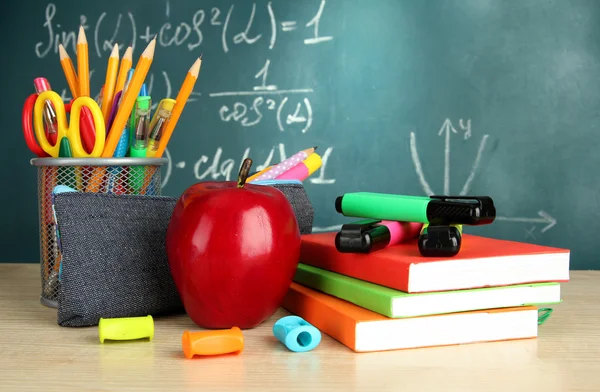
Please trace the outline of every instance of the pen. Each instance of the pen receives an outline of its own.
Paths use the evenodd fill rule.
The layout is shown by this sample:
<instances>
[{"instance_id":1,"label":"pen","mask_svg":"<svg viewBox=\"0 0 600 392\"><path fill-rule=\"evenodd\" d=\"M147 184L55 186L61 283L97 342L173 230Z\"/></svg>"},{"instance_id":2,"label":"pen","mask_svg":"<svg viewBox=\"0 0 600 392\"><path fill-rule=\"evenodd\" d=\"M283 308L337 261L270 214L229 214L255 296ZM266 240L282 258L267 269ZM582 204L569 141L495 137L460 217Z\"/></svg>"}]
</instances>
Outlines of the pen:
<instances>
[{"instance_id":1,"label":"pen","mask_svg":"<svg viewBox=\"0 0 600 392\"><path fill-rule=\"evenodd\" d=\"M172 113L173 108L176 103L174 99L166 98L161 100L158 105L149 127L148 141L147 146L146 157L155 157L156 152L161 138Z\"/></svg>"},{"instance_id":2,"label":"pen","mask_svg":"<svg viewBox=\"0 0 600 392\"><path fill-rule=\"evenodd\" d=\"M134 138L131 143L130 154L131 157L146 157L148 130L149 126L151 106L152 106L151 97L147 96L139 96L134 107L135 117L133 131ZM130 166L129 183L135 194L139 194L144 186L145 178L145 166L135 165Z\"/></svg>"},{"instance_id":3,"label":"pen","mask_svg":"<svg viewBox=\"0 0 600 392\"><path fill-rule=\"evenodd\" d=\"M437 225L463 224L470 225L482 225L491 223L495 220L496 210L492 199L487 196L433 196L427 197L364 192L346 193L336 198L335 205L336 211L342 215L367 218L426 223Z\"/></svg>"},{"instance_id":4,"label":"pen","mask_svg":"<svg viewBox=\"0 0 600 392\"><path fill-rule=\"evenodd\" d=\"M382 221L378 220L363 220L347 224L343 224L341 230L336 234L335 241L336 249L341 253L368 253L389 247L408 240L417 238L421 230L422 224L414 222Z\"/></svg>"},{"instance_id":5,"label":"pen","mask_svg":"<svg viewBox=\"0 0 600 392\"><path fill-rule=\"evenodd\" d=\"M134 133L136 113L137 97L131 112L130 115L127 127L129 130L129 142L130 146L133 144L135 137ZM145 83L143 83L141 87L139 92L138 97L147 96L148 96L147 89Z\"/></svg>"},{"instance_id":6,"label":"pen","mask_svg":"<svg viewBox=\"0 0 600 392\"><path fill-rule=\"evenodd\" d=\"M130 149L130 157L145 157L146 155L147 141L150 117L151 104L151 97L147 96L138 96L134 109L135 115L134 113L133 138Z\"/></svg>"},{"instance_id":7,"label":"pen","mask_svg":"<svg viewBox=\"0 0 600 392\"><path fill-rule=\"evenodd\" d=\"M44 103L43 117L46 128L46 134L51 145L55 145L57 141L57 116L53 106L49 100L46 100ZM36 93L39 94L45 91L51 90L50 84L47 79L42 77L34 78L34 85Z\"/></svg>"}]
</instances>

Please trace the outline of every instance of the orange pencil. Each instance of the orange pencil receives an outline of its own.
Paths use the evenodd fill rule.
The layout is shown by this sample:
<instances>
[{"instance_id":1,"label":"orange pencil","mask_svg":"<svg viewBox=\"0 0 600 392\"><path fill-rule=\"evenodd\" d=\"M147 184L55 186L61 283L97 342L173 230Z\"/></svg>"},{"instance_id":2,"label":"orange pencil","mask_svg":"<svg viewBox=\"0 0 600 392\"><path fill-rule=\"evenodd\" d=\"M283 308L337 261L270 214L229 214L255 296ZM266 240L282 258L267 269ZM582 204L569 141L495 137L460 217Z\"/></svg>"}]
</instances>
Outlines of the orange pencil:
<instances>
[{"instance_id":1,"label":"orange pencil","mask_svg":"<svg viewBox=\"0 0 600 392\"><path fill-rule=\"evenodd\" d=\"M119 107L105 143L105 147L103 152L102 157L113 157L114 152L122 133L128 120L142 85L146 77L153 60L156 41L156 36L148 45L141 55L139 60L135 67L135 71Z\"/></svg>"},{"instance_id":2,"label":"orange pencil","mask_svg":"<svg viewBox=\"0 0 600 392\"><path fill-rule=\"evenodd\" d=\"M68 84L73 99L76 99L78 96L79 83L78 78L76 73L71 59L67 52L62 44L59 44L59 50L60 62Z\"/></svg>"},{"instance_id":3,"label":"orange pencil","mask_svg":"<svg viewBox=\"0 0 600 392\"><path fill-rule=\"evenodd\" d=\"M122 58L114 90L113 99L114 102L114 97L118 92L123 90L127 75L132 66L132 48L130 45L126 50Z\"/></svg>"},{"instance_id":4,"label":"orange pencil","mask_svg":"<svg viewBox=\"0 0 600 392\"><path fill-rule=\"evenodd\" d=\"M104 87L103 86L101 106L102 113L106 123L108 123L108 119L112 105L113 101L114 91L115 84L117 76L117 72L119 65L119 61L118 44L115 44L109 58L107 68Z\"/></svg>"},{"instance_id":5,"label":"orange pencil","mask_svg":"<svg viewBox=\"0 0 600 392\"><path fill-rule=\"evenodd\" d=\"M202 54L194 63L189 70L176 98L176 104L175 104L170 118L165 128L164 133L159 143L155 156L158 158L162 156L180 116L197 80L200 70L202 59Z\"/></svg>"},{"instance_id":6,"label":"orange pencil","mask_svg":"<svg viewBox=\"0 0 600 392\"><path fill-rule=\"evenodd\" d=\"M88 45L83 26L80 26L77 43L77 62L78 68L79 88L78 90L79 96L90 97L89 70Z\"/></svg>"}]
</instances>

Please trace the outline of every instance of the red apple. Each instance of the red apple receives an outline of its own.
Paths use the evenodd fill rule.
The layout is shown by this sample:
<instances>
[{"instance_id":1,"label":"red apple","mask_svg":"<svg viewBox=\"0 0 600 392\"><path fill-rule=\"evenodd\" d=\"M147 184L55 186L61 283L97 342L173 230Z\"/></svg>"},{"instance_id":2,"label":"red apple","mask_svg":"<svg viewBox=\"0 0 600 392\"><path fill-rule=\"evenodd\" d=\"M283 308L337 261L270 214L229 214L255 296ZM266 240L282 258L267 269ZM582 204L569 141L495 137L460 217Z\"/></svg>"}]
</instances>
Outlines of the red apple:
<instances>
[{"instance_id":1,"label":"red apple","mask_svg":"<svg viewBox=\"0 0 600 392\"><path fill-rule=\"evenodd\" d=\"M166 245L171 272L187 314L199 327L213 329L224 329L236 326L242 329L253 328L272 316L280 305L291 283L299 261L301 238L296 218L291 205L283 193L274 187L245 183L252 161L248 159L242 164L238 181L213 181L197 183L188 188L180 197L174 209L167 231Z\"/></svg>"}]
</instances>

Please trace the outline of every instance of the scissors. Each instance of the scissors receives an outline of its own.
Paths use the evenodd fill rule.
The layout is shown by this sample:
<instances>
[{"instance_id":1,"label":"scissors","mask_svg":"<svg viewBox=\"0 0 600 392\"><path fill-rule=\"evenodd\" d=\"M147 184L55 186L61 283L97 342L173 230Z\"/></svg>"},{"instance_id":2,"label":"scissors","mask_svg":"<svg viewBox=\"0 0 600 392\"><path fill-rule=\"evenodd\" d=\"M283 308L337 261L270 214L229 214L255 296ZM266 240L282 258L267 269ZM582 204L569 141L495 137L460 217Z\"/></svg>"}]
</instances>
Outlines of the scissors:
<instances>
[{"instance_id":1,"label":"scissors","mask_svg":"<svg viewBox=\"0 0 600 392\"><path fill-rule=\"evenodd\" d=\"M83 96L77 98L69 104L65 105L59 95L51 90L42 92L38 95L33 106L33 126L38 145L36 149L34 146L35 142L31 134L30 123L23 123L26 142L31 150L39 156L39 149L53 157L59 157L60 145L63 138L68 140L74 157L100 157L104 148L106 132L104 120L100 107L92 98ZM91 153L87 153L82 142L82 133L80 129L80 117L86 107L92 118L95 131L95 142ZM57 119L57 142L53 145L49 142L44 129L44 106L46 100L50 101L54 107ZM31 95L26 102L23 115L24 122L28 110L31 110L27 103L33 101ZM67 122L66 113L70 111L70 123ZM26 120L32 117L30 113Z\"/></svg>"}]
</instances>

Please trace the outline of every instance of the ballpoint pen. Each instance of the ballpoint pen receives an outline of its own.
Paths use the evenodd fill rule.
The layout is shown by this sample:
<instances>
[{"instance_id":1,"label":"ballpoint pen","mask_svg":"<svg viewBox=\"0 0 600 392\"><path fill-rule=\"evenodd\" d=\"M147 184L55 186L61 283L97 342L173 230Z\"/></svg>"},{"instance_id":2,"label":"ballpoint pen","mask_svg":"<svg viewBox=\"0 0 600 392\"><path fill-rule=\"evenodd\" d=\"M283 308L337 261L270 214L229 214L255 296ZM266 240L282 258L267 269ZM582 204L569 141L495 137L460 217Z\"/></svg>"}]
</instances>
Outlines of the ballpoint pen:
<instances>
[{"instance_id":1,"label":"ballpoint pen","mask_svg":"<svg viewBox=\"0 0 600 392\"><path fill-rule=\"evenodd\" d=\"M134 109L135 115L134 119L133 134L129 156L138 158L146 156L148 132L150 119L150 114L152 103L150 96L138 96ZM130 168L129 179L129 183L134 193L138 194L144 188L145 176L145 170L144 166L138 165L132 165Z\"/></svg>"},{"instance_id":2,"label":"ballpoint pen","mask_svg":"<svg viewBox=\"0 0 600 392\"><path fill-rule=\"evenodd\" d=\"M44 104L43 118L46 129L46 134L51 145L55 145L57 141L57 116L55 111L52 105L49 100L46 100ZM36 93L39 94L45 91L51 90L50 84L47 79L42 77L34 78L34 85Z\"/></svg>"},{"instance_id":3,"label":"ballpoint pen","mask_svg":"<svg viewBox=\"0 0 600 392\"><path fill-rule=\"evenodd\" d=\"M151 100L151 96L139 96L136 101L136 104L134 108L133 138L130 149L130 157L145 157L147 145L149 124L150 120Z\"/></svg>"},{"instance_id":4,"label":"ballpoint pen","mask_svg":"<svg viewBox=\"0 0 600 392\"><path fill-rule=\"evenodd\" d=\"M146 157L155 157L159 142L162 135L172 113L173 108L176 102L174 99L166 98L159 102L158 106L152 119L149 126L148 143L147 141Z\"/></svg>"}]
</instances>

